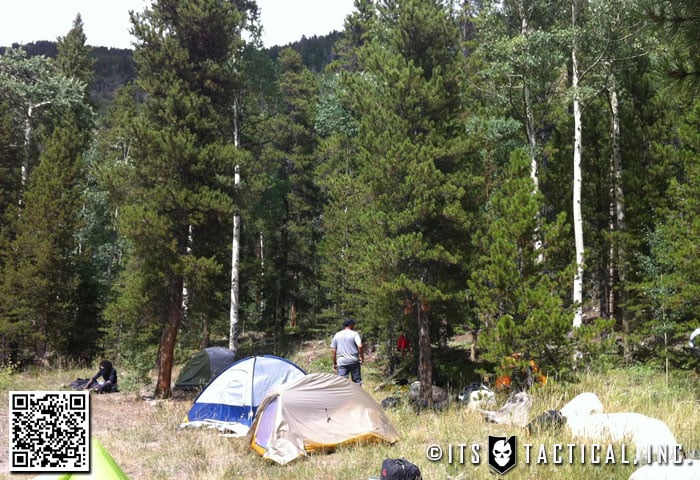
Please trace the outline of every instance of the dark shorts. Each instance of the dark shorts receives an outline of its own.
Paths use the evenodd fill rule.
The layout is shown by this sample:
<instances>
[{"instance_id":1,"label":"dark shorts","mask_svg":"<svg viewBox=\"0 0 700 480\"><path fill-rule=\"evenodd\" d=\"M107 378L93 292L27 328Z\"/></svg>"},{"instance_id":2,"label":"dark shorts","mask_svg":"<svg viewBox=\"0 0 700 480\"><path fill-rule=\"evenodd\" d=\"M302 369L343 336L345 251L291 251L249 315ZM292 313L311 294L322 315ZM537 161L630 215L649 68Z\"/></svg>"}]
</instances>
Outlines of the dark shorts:
<instances>
[{"instance_id":1,"label":"dark shorts","mask_svg":"<svg viewBox=\"0 0 700 480\"><path fill-rule=\"evenodd\" d=\"M360 384L362 384L361 371L361 363L353 363L355 364L343 365L338 365L338 375L346 377L350 376L353 382Z\"/></svg>"}]
</instances>

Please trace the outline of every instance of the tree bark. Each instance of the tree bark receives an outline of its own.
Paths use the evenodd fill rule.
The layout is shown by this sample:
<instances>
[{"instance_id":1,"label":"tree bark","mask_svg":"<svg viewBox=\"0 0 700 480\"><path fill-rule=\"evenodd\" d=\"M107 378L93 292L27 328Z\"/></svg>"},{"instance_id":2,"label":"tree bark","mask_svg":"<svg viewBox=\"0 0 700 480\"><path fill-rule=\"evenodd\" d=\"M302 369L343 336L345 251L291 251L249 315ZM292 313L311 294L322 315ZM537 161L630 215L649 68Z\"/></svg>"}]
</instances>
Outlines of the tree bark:
<instances>
[{"instance_id":1,"label":"tree bark","mask_svg":"<svg viewBox=\"0 0 700 480\"><path fill-rule=\"evenodd\" d=\"M231 300L230 311L230 322L229 349L236 353L238 349L239 325L239 317L238 313L239 307L239 249L240 227L240 217L236 214L233 219L232 263L231 276L231 287L230 296Z\"/></svg>"},{"instance_id":2,"label":"tree bark","mask_svg":"<svg viewBox=\"0 0 700 480\"><path fill-rule=\"evenodd\" d=\"M202 336L200 342L200 350L210 347L210 332L208 315L204 314L202 317Z\"/></svg>"},{"instance_id":3,"label":"tree bark","mask_svg":"<svg viewBox=\"0 0 700 480\"><path fill-rule=\"evenodd\" d=\"M258 315L259 320L263 320L265 305L264 294L263 290L265 270L264 269L265 266L264 261L264 239L263 234L261 231L259 234L258 251L258 258L260 266L260 272L259 285L256 292L256 304Z\"/></svg>"},{"instance_id":4,"label":"tree bark","mask_svg":"<svg viewBox=\"0 0 700 480\"><path fill-rule=\"evenodd\" d=\"M620 317L623 333L623 347L625 359L630 359L631 351L629 340L629 319L624 309L620 309L617 305L624 302L626 281L625 256L625 251L622 245L621 233L625 230L625 216L624 193L622 182L622 166L619 104L615 77L613 75L608 90L611 113L612 154L611 163L611 200L610 223L612 228L611 235L609 279L609 293L608 310L611 316L615 316L617 310ZM615 279L617 279L619 288L615 288Z\"/></svg>"},{"instance_id":5,"label":"tree bark","mask_svg":"<svg viewBox=\"0 0 700 480\"><path fill-rule=\"evenodd\" d=\"M475 329L472 332L472 342L470 348L470 361L472 362L476 362L477 360L477 355L476 346L478 338L478 333Z\"/></svg>"},{"instance_id":6,"label":"tree bark","mask_svg":"<svg viewBox=\"0 0 700 480\"><path fill-rule=\"evenodd\" d=\"M234 359L237 354L239 346L238 340L240 335L239 322L239 272L240 228L240 216L238 212L235 212L233 218L232 249L231 281L230 290L230 316L229 348L234 354ZM233 112L234 130L234 144L236 149L240 148L240 99L238 93L234 98ZM234 189L238 189L240 182L240 166L236 164L234 175Z\"/></svg>"},{"instance_id":7,"label":"tree bark","mask_svg":"<svg viewBox=\"0 0 700 480\"><path fill-rule=\"evenodd\" d=\"M575 308L573 323L574 328L581 327L583 319L583 280L584 258L584 244L581 200L582 178L581 164L582 160L582 127L579 85L579 71L577 43L575 37L572 41L571 59L572 63L572 88L574 93L573 98L574 130L573 175L573 217L575 241L575 249L576 269L573 282L573 301ZM572 0L572 26L576 26L577 12L577 0Z\"/></svg>"},{"instance_id":8,"label":"tree bark","mask_svg":"<svg viewBox=\"0 0 700 480\"><path fill-rule=\"evenodd\" d=\"M234 352L234 356L237 354L239 333L239 318L238 314L239 308L239 255L240 233L240 217L237 212L233 218L232 253L231 278L230 305L230 322L229 349ZM239 166L236 164L234 184L237 188L240 181L239 170Z\"/></svg>"},{"instance_id":9,"label":"tree bark","mask_svg":"<svg viewBox=\"0 0 700 480\"><path fill-rule=\"evenodd\" d=\"M609 227L610 239L608 265L607 298L607 305L606 310L610 317L614 317L616 304L615 301L615 279L617 255L616 248L617 246L616 235L619 230L617 218L618 204L617 192L618 170L620 167L619 121L618 100L613 78L608 88L608 100L611 113L611 139L612 147L610 163L610 186L609 193L610 197L609 220Z\"/></svg>"},{"instance_id":10,"label":"tree bark","mask_svg":"<svg viewBox=\"0 0 700 480\"><path fill-rule=\"evenodd\" d=\"M420 391L419 395L422 405L429 406L433 406L432 389L432 385L433 381L432 376L431 343L430 338L429 319L427 313L427 305L419 300L416 303L417 319L419 334L419 371Z\"/></svg>"},{"instance_id":11,"label":"tree bark","mask_svg":"<svg viewBox=\"0 0 700 480\"><path fill-rule=\"evenodd\" d=\"M24 132L24 158L21 167L21 189L19 201L20 212L23 208L23 199L28 179L30 169L31 147L31 139L33 132L34 116L35 110L51 103L50 101L45 101L35 104L30 104L28 107L25 119Z\"/></svg>"},{"instance_id":12,"label":"tree bark","mask_svg":"<svg viewBox=\"0 0 700 480\"><path fill-rule=\"evenodd\" d=\"M172 372L174 352L178 329L182 316L182 293L184 281L181 275L172 274L168 291L170 299L167 323L164 330L159 351L159 372L154 395L157 398L170 398L172 394L171 388Z\"/></svg>"},{"instance_id":13,"label":"tree bark","mask_svg":"<svg viewBox=\"0 0 700 480\"><path fill-rule=\"evenodd\" d=\"M528 82L528 77L525 73L522 78L523 84L522 92L525 115L525 126L526 134L529 146L530 168L530 175L533 185L533 195L537 195L539 191L539 177L537 159L537 143L535 121L532 106L531 94ZM528 19L525 6L522 1L518 3L518 10L521 22L521 34L523 38L527 38L529 34L529 28ZM533 234L533 248L537 251L542 250L541 227L541 214L537 212L535 232ZM541 254L538 257L538 262L544 261Z\"/></svg>"}]
</instances>

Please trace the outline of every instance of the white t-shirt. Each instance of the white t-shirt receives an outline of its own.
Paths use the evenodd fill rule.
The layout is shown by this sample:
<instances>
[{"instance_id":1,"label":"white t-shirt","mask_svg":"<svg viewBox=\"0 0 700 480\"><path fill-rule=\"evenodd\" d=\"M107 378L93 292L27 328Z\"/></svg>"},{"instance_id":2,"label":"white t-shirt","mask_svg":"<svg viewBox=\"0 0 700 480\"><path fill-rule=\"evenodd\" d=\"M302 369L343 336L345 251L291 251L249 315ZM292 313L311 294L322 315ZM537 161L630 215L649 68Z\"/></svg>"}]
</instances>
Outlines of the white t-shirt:
<instances>
[{"instance_id":1,"label":"white t-shirt","mask_svg":"<svg viewBox=\"0 0 700 480\"><path fill-rule=\"evenodd\" d=\"M331 348L336 350L336 358L337 364L343 366L359 363L359 349L362 345L360 336L356 331L349 329L343 329L335 334L331 343Z\"/></svg>"}]
</instances>

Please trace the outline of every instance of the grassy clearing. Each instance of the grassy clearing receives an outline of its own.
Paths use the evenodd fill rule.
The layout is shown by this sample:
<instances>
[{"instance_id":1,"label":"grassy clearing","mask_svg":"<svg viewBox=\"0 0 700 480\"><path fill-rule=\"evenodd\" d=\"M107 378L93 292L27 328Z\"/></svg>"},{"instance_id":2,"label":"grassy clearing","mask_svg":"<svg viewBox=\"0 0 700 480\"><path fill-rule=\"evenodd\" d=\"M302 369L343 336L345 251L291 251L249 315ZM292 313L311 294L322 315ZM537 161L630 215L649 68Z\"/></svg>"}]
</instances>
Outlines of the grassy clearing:
<instances>
[{"instance_id":1,"label":"grassy clearing","mask_svg":"<svg viewBox=\"0 0 700 480\"><path fill-rule=\"evenodd\" d=\"M191 405L192 397L183 397L165 401L147 401L142 399L142 392L125 391L117 394L92 396L92 432L103 444L130 478L151 480L168 479L241 479L330 480L343 479L362 480L378 475L382 460L388 457L404 457L419 465L425 479L493 479L495 475L489 471L485 454L489 435L517 435L519 444L518 454L519 464L506 477L521 479L627 479L634 469L632 465L581 465L575 455L576 464L569 466L566 456L564 465L551 465L553 444L575 443L565 430L528 436L523 429L485 423L480 415L453 403L445 412L424 412L418 415L407 405L386 412L402 438L396 445L342 447L333 454L319 454L282 466L264 461L246 446L244 439L224 437L214 430L181 430L177 427ZM641 367L583 376L574 385L553 382L532 392L535 401L529 416L533 417L545 410L558 408L579 393L589 391L596 393L608 412L632 411L658 418L666 422L685 448L700 450L700 384L696 373L684 372L672 374L667 385L665 374ZM31 475L8 474L7 457L7 428L8 390L58 390L79 376L86 377L90 372L69 369L65 370L2 373L3 387L0 396L0 478L31 478ZM398 391L393 385L379 391L373 389L387 379L370 364L366 369L366 388L378 401ZM291 358L308 371L319 371L324 368L321 355L302 351ZM453 445L453 460L428 461L425 452L427 447L434 444L444 448ZM548 464L524 465L526 443L533 444L533 463L541 444L548 450ZM461 463L459 454L460 445L480 445L480 464L472 464L469 450ZM618 463L621 458L620 446L615 446Z\"/></svg>"}]
</instances>

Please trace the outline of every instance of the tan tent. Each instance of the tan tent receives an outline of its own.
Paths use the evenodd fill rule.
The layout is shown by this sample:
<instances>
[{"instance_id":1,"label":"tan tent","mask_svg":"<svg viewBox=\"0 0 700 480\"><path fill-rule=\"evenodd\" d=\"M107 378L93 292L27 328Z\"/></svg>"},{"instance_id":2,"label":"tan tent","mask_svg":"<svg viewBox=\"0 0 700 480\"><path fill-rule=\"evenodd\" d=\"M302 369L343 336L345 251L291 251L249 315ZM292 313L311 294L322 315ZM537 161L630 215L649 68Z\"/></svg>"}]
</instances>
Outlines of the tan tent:
<instances>
[{"instance_id":1,"label":"tan tent","mask_svg":"<svg viewBox=\"0 0 700 480\"><path fill-rule=\"evenodd\" d=\"M341 445L363 443L396 442L400 438L379 404L360 386L341 376L323 373L307 375L277 387L270 391L260 405L248 434L248 439L252 448L264 458L272 460L280 464L285 464L303 455L316 451L331 451Z\"/></svg>"}]
</instances>

